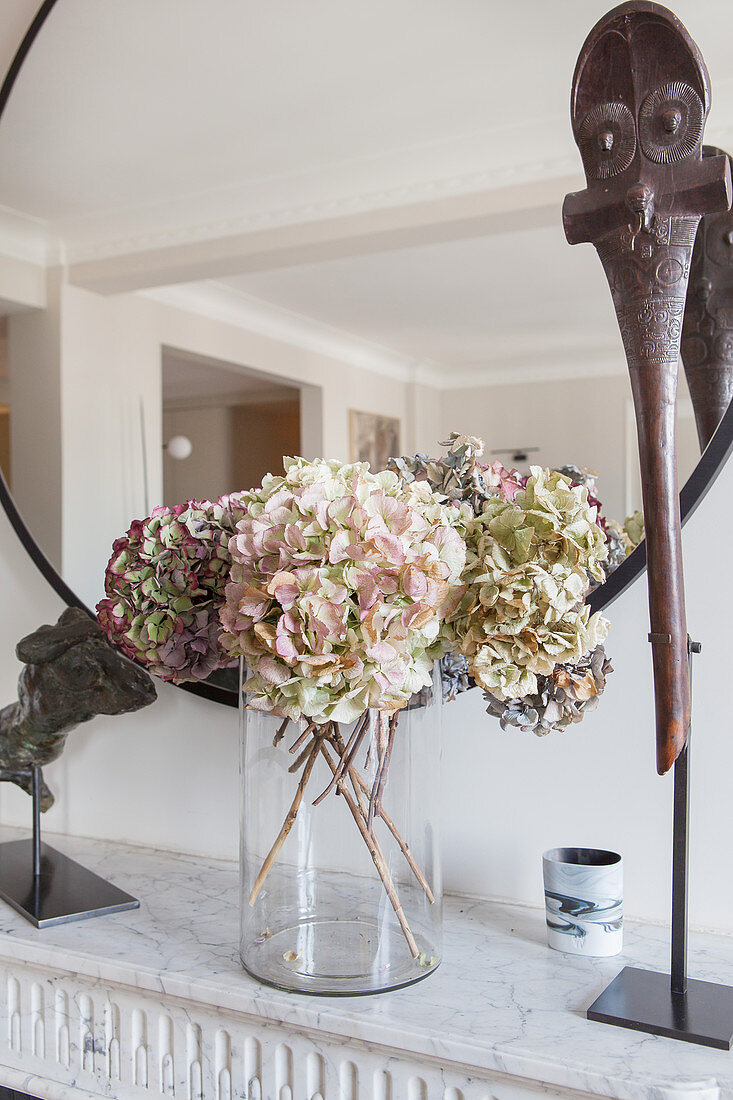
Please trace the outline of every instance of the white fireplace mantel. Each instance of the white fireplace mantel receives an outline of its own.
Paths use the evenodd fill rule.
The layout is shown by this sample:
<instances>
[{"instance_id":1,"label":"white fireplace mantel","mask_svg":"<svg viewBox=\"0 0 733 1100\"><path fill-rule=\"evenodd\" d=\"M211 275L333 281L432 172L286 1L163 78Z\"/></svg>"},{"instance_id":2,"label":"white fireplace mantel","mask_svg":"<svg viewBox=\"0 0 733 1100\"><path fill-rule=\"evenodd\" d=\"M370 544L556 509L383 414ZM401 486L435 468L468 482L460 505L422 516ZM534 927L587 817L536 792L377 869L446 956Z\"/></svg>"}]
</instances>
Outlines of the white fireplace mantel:
<instances>
[{"instance_id":1,"label":"white fireplace mantel","mask_svg":"<svg viewBox=\"0 0 733 1100\"><path fill-rule=\"evenodd\" d=\"M584 1019L584 1010L625 962L663 969L668 951L666 930L642 925L627 926L625 955L609 960L589 960L557 954L545 946L544 916L540 911L460 898L447 899L444 963L428 980L394 994L361 998L309 998L260 987L241 970L237 954L238 916L237 870L232 864L88 840L54 838L55 846L141 898L141 909L38 931L0 903L0 1084L51 1100L77 1096L134 1100L159 1096L196 1100L513 1100L520 1098L601 1096L630 1100L732 1100L733 1055L592 1023ZM696 977L733 983L733 939L695 935L691 947L691 969Z\"/></svg>"}]
</instances>

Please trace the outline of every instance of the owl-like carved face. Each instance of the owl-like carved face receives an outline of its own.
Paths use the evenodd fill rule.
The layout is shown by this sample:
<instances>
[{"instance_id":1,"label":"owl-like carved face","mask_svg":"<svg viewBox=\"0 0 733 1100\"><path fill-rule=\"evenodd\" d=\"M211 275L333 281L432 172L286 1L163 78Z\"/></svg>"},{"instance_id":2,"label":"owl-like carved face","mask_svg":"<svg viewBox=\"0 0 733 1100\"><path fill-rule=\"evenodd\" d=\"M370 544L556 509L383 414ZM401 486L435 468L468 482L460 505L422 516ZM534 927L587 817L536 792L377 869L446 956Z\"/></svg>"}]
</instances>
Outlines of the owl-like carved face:
<instances>
[{"instance_id":1,"label":"owl-like carved face","mask_svg":"<svg viewBox=\"0 0 733 1100\"><path fill-rule=\"evenodd\" d=\"M623 201L628 211L648 223L653 212L684 214L684 203L680 198L680 168L689 165L687 185L693 187L696 165L702 165L702 136L709 105L708 76L702 57L681 23L666 9L655 3L633 0L609 12L591 32L581 52L574 78L571 105L573 130L582 158L590 194Z\"/></svg>"}]
</instances>

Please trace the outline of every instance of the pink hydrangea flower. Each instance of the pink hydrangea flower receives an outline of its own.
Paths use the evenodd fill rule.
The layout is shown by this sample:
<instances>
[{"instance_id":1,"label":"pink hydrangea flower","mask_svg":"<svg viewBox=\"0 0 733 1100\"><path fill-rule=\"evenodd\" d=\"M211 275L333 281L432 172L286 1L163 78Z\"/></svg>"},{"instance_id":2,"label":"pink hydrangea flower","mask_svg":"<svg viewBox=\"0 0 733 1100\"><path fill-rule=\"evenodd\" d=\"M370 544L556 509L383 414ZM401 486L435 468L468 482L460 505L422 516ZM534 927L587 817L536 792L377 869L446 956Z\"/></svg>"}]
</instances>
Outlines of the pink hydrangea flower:
<instances>
[{"instance_id":1,"label":"pink hydrangea flower","mask_svg":"<svg viewBox=\"0 0 733 1100\"><path fill-rule=\"evenodd\" d=\"M230 655L246 657L251 674L248 686L252 706L284 716L351 721L370 706L393 711L404 706L412 695L430 682L432 663L444 650L442 623L458 587L467 552L461 531L467 516L454 506L445 506L426 483L406 485L392 472L371 473L368 465L286 459L284 477L269 476L260 488L242 495L246 510L230 540L231 575L221 613L222 645Z\"/></svg>"}]
</instances>

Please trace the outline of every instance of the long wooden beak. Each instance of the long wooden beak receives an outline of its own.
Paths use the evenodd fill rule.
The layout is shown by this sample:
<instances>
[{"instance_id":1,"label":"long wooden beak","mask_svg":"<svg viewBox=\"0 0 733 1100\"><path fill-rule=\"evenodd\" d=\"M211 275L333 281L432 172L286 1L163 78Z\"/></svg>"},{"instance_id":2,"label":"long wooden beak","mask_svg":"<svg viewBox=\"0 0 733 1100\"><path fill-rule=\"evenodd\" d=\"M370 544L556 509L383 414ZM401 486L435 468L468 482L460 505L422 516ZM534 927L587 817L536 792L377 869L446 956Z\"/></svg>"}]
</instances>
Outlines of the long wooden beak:
<instances>
[{"instance_id":1,"label":"long wooden beak","mask_svg":"<svg viewBox=\"0 0 733 1100\"><path fill-rule=\"evenodd\" d=\"M629 365L637 427L647 549L650 632L649 639L652 645L655 695L657 771L663 775L670 769L685 745L690 723L690 696L680 514L676 462L675 431L675 408L678 370L676 361L653 367Z\"/></svg>"}]
</instances>

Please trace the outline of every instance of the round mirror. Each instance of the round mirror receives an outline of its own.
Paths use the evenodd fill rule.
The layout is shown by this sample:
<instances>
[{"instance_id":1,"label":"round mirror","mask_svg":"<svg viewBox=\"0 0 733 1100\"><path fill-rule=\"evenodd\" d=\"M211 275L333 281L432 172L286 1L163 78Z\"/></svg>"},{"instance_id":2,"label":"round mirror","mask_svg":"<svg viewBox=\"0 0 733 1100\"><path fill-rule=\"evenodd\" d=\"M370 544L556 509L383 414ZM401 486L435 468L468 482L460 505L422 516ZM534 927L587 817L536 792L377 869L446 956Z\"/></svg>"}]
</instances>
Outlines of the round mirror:
<instances>
[{"instance_id":1,"label":"round mirror","mask_svg":"<svg viewBox=\"0 0 733 1100\"><path fill-rule=\"evenodd\" d=\"M559 217L564 194L584 184L567 117L567 94L578 46L605 4L521 7L383 0L323 0L300 6L276 0L264 6L239 0L108 0L51 2L43 4L0 93L0 458L3 504L42 571L67 601L92 607L100 597L112 541L156 505L210 498L255 485L289 453L369 460L379 468L392 453L434 452L452 429L483 437L488 457L527 472L530 464L594 470L605 516L619 521L641 506L635 427L625 361L607 286L593 248L568 248ZM690 399L680 371L678 454L685 515L693 508L727 457L733 426L729 410L701 460ZM711 10L689 15L712 74L727 72L727 49ZM609 602L644 566L642 544L592 596L595 608ZM190 689L236 706L225 676Z\"/></svg>"}]
</instances>

